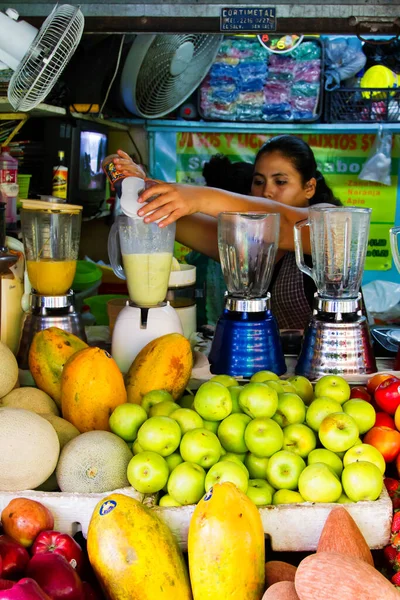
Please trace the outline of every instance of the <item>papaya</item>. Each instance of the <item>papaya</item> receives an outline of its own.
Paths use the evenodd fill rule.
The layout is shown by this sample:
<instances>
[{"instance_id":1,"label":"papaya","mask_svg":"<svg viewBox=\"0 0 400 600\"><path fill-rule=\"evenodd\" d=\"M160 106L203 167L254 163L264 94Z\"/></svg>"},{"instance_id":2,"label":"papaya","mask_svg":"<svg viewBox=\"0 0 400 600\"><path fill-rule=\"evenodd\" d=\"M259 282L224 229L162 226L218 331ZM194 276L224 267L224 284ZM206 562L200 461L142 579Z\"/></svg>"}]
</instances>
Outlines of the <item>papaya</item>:
<instances>
[{"instance_id":1,"label":"papaya","mask_svg":"<svg viewBox=\"0 0 400 600\"><path fill-rule=\"evenodd\" d=\"M189 526L188 545L189 568L194 600L211 600L216 598L234 600L261 600L265 586L265 544L263 526L259 511L252 501L231 482L213 485L196 507Z\"/></svg>"},{"instance_id":2,"label":"papaya","mask_svg":"<svg viewBox=\"0 0 400 600\"><path fill-rule=\"evenodd\" d=\"M92 567L109 600L191 600L192 596L186 566L178 545L172 533L165 523L149 509L133 498L116 493L101 499L95 508L88 528L87 541L88 556Z\"/></svg>"},{"instance_id":3,"label":"papaya","mask_svg":"<svg viewBox=\"0 0 400 600\"><path fill-rule=\"evenodd\" d=\"M78 337L59 328L55 327L42 330L36 333L32 341L29 352L29 368L37 387L48 394L56 403L61 409L61 377L64 366L67 361L72 355L78 351L88 347L86 343Z\"/></svg>"},{"instance_id":4,"label":"papaya","mask_svg":"<svg viewBox=\"0 0 400 600\"><path fill-rule=\"evenodd\" d=\"M140 404L144 395L152 390L166 390L172 395L174 400L178 399L183 393L189 381L193 365L193 358L190 343L183 335L176 333L171 333L152 340L141 350L134 360L126 376L126 382L128 402Z\"/></svg>"},{"instance_id":5,"label":"papaya","mask_svg":"<svg viewBox=\"0 0 400 600\"><path fill-rule=\"evenodd\" d=\"M109 353L97 347L89 347L77 352L69 358L64 367L61 380L61 406L63 418L73 424L81 433L93 430L99 430L110 431L109 422L110 415L117 406L127 401L127 395L122 375L116 363Z\"/></svg>"}]
</instances>

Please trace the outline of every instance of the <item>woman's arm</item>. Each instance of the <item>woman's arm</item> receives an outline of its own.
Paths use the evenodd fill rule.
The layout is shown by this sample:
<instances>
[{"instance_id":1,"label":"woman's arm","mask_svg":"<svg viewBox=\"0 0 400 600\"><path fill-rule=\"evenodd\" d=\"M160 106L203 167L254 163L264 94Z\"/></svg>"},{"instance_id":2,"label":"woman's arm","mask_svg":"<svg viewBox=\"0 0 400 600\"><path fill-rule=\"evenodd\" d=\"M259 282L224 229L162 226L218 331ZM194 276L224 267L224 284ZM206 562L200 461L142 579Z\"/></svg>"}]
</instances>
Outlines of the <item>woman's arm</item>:
<instances>
[{"instance_id":1,"label":"woman's arm","mask_svg":"<svg viewBox=\"0 0 400 600\"><path fill-rule=\"evenodd\" d=\"M183 217L177 221L176 228L176 239L181 243L196 251L206 255L219 262L219 257L217 237L217 219L201 215L192 215Z\"/></svg>"}]
</instances>

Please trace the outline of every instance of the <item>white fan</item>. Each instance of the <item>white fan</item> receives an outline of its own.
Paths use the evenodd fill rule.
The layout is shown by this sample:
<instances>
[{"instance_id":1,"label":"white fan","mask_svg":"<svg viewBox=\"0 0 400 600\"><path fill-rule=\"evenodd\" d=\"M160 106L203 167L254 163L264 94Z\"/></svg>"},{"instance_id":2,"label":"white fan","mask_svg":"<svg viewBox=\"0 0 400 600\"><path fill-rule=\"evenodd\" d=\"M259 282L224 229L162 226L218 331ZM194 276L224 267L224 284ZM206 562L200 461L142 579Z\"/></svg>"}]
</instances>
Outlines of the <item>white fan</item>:
<instances>
[{"instance_id":1,"label":"white fan","mask_svg":"<svg viewBox=\"0 0 400 600\"><path fill-rule=\"evenodd\" d=\"M125 108L141 118L161 118L176 108L189 97L205 77L215 58L223 38L223 35L201 34L162 34L158 35L138 34L133 43L125 61L121 76L120 89Z\"/></svg>"},{"instance_id":2,"label":"white fan","mask_svg":"<svg viewBox=\"0 0 400 600\"><path fill-rule=\"evenodd\" d=\"M29 111L43 101L53 87L78 45L82 35L84 26L84 17L79 8L68 5L56 5L39 30L24 21L18 21L19 15L14 9L10 8L4 13L0 12L0 60L15 71L10 81L8 89L8 100L15 110L24 111Z\"/></svg>"}]
</instances>

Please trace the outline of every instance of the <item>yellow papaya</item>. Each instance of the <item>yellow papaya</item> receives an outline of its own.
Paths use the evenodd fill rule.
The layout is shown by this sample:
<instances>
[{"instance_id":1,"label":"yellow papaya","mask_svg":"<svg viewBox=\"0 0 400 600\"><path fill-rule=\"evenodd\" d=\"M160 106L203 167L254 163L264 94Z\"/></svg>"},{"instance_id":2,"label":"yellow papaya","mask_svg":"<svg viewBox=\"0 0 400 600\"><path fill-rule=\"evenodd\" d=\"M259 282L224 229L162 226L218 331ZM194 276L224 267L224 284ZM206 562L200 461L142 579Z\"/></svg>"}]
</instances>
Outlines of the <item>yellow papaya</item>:
<instances>
[{"instance_id":1,"label":"yellow papaya","mask_svg":"<svg viewBox=\"0 0 400 600\"><path fill-rule=\"evenodd\" d=\"M215 484L205 495L196 507L189 526L188 543L189 568L194 600L228 599L233 600L260 600L263 594L265 581L265 543L262 521L258 510L254 503L232 483L227 482L220 484Z\"/></svg>"},{"instance_id":2,"label":"yellow papaya","mask_svg":"<svg viewBox=\"0 0 400 600\"><path fill-rule=\"evenodd\" d=\"M78 351L88 347L86 343L78 337L54 326L36 333L32 341L29 352L29 368L37 387L48 394L55 401L59 408L61 407L61 377L64 366L67 361L72 355Z\"/></svg>"},{"instance_id":3,"label":"yellow papaya","mask_svg":"<svg viewBox=\"0 0 400 600\"><path fill-rule=\"evenodd\" d=\"M139 353L134 360L126 376L126 382L128 402L140 404L144 395L153 390L166 390L173 396L174 400L178 399L183 393L189 381L193 365L193 358L190 343L183 335L176 333L170 333L155 339L147 344Z\"/></svg>"},{"instance_id":4,"label":"yellow papaya","mask_svg":"<svg viewBox=\"0 0 400 600\"><path fill-rule=\"evenodd\" d=\"M184 560L174 536L165 523L150 510L133 498L115 493L101 499L95 508L88 528L87 549L91 565L109 600L192 600L188 575Z\"/></svg>"},{"instance_id":5,"label":"yellow papaya","mask_svg":"<svg viewBox=\"0 0 400 600\"><path fill-rule=\"evenodd\" d=\"M81 433L93 430L99 430L110 431L109 424L109 418L115 408L127 401L127 395L122 375L116 363L109 353L97 347L89 347L74 354L67 362L64 367L61 380L61 405L63 418L73 424Z\"/></svg>"}]
</instances>

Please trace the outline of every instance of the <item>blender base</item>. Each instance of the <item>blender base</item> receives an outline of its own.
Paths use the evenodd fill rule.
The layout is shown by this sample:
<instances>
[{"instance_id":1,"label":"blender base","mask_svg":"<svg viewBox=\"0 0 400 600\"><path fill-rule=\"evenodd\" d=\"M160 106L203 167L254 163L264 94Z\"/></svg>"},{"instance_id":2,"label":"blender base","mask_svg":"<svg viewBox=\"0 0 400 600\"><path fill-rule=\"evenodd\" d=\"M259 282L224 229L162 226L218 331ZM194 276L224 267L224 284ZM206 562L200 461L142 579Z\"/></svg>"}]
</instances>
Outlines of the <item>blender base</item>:
<instances>
[{"instance_id":1,"label":"blender base","mask_svg":"<svg viewBox=\"0 0 400 600\"><path fill-rule=\"evenodd\" d=\"M209 358L211 374L226 374L235 377L250 378L256 371L267 370L272 371L278 375L286 373L286 366L281 344L277 322L270 310L261 313L239 312L233 312L225 309L217 324Z\"/></svg>"}]
</instances>

